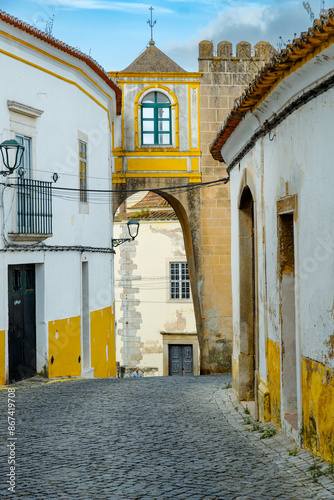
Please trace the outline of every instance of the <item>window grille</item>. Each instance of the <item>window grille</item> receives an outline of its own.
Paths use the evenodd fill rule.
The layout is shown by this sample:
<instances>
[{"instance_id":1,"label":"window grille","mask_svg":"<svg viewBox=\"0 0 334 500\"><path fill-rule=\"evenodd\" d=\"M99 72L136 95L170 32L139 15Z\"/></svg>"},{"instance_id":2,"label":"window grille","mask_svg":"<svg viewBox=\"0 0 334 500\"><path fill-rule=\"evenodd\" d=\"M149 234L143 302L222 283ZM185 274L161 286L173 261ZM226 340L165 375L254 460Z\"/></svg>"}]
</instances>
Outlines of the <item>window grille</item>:
<instances>
[{"instance_id":1,"label":"window grille","mask_svg":"<svg viewBox=\"0 0 334 500\"><path fill-rule=\"evenodd\" d=\"M23 178L17 178L17 232L20 234L52 234L52 183Z\"/></svg>"},{"instance_id":2,"label":"window grille","mask_svg":"<svg viewBox=\"0 0 334 500\"><path fill-rule=\"evenodd\" d=\"M170 262L170 299L190 299L190 283L187 262Z\"/></svg>"}]
</instances>

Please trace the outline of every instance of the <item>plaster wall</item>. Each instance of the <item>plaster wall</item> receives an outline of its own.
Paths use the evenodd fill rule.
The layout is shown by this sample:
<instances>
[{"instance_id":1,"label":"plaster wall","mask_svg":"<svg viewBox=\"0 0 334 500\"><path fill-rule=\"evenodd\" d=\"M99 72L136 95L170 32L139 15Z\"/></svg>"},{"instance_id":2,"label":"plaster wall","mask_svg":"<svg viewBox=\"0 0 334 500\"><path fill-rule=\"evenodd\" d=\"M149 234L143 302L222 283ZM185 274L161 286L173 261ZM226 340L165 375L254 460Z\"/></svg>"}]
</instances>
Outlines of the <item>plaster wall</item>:
<instances>
[{"instance_id":1,"label":"plaster wall","mask_svg":"<svg viewBox=\"0 0 334 500\"><path fill-rule=\"evenodd\" d=\"M94 320L105 343L94 352L94 365L90 366L90 376L96 367L100 376L115 375L114 342L114 294L112 286L112 254L74 249L73 246L110 249L112 230L112 200L108 197L88 194L88 203L80 203L78 191L79 185L79 139L87 142L87 189L109 189L111 185L111 173L115 92L83 61L1 21L0 49L0 64L7 69L0 80L0 142L13 137L18 133L32 137L32 176L34 180L51 182L53 173L57 173L59 178L52 188L53 232L50 237L37 239L29 235L14 235L17 211L14 187L1 187L0 208L1 239L0 244L0 274L3 285L0 290L0 342L5 338L6 355L0 359L0 373L8 377L8 266L16 264L35 264L36 290L36 328L37 370L54 376L73 375L85 375L81 362L83 349L82 322L83 311L82 292L82 262L88 262L88 314L95 313L100 317L105 310L107 321ZM105 365L106 345L114 352L109 355L113 368ZM13 174L5 179L9 184L15 184L17 175ZM7 101L14 101L15 111L9 108ZM51 355L55 360L51 365ZM60 188L70 189L63 192Z\"/></svg>"},{"instance_id":2,"label":"plaster wall","mask_svg":"<svg viewBox=\"0 0 334 500\"><path fill-rule=\"evenodd\" d=\"M251 177L253 190L256 198L256 222L257 298L258 304L256 320L259 338L259 373L266 383L274 404L271 419L277 423L280 417L285 431L297 437L291 425L284 420L284 412L288 412L286 396L289 392L285 386L282 372L286 349L291 350L288 344L282 345L282 300L286 302L287 297L281 284L279 248L280 233L277 221L279 213L293 213L294 223L294 296L295 303L287 306L294 312L296 353L294 362L296 373L297 411L298 429L304 429L305 446L329 459L332 423L327 417L333 410L329 398L332 385L332 371L334 367L333 342L333 314L334 244L331 237L333 222L334 205L331 188L334 178L331 162L331 129L334 92L331 88L325 92L315 97L288 116L269 134L257 141L255 145L231 171L232 239L232 268L234 300L234 359L238 357L240 331L238 313L239 287L238 262L240 250L238 246L238 205L239 193ZM233 158L256 130L254 126L255 114L259 126L273 113L277 113L308 89L329 76L333 68L334 49L329 48L326 53L307 63L303 67L284 80L257 109L253 114L246 117L227 142L222 151L224 158ZM281 388L274 384L273 373L278 373L278 368L281 375ZM308 77L314 69L319 80L311 82ZM314 410L319 405L327 408L320 414Z\"/></svg>"},{"instance_id":3,"label":"plaster wall","mask_svg":"<svg viewBox=\"0 0 334 500\"><path fill-rule=\"evenodd\" d=\"M134 242L130 242L118 247L115 259L116 309L117 328L116 345L117 360L123 365L142 368L145 374L164 375L163 366L164 359L163 352L163 339L162 332L174 333L173 342L176 336L180 338L186 334L196 333L196 327L193 304L191 299L170 300L169 262L186 262L182 231L179 223L175 221L146 221L142 220L138 237ZM115 223L115 234L127 236L124 229L125 223Z\"/></svg>"}]
</instances>

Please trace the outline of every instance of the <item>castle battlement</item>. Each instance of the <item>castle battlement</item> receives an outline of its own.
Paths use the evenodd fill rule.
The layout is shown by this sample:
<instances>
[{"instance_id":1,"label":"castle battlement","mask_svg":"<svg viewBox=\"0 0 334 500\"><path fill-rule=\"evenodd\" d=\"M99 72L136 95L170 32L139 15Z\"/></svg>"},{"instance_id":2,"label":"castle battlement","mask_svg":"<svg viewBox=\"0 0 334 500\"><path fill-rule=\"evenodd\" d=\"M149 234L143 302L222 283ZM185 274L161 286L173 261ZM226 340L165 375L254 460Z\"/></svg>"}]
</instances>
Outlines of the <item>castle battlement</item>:
<instances>
[{"instance_id":1,"label":"castle battlement","mask_svg":"<svg viewBox=\"0 0 334 500\"><path fill-rule=\"evenodd\" d=\"M245 41L239 42L236 46L235 57L233 54L233 46L231 42L226 41L222 41L217 44L217 56L214 55L214 44L210 41L204 40L199 43L199 60L218 60L216 59L225 60L241 61L248 60L266 60L271 58L275 54L275 50L269 42L261 41L256 44L253 49L250 43Z\"/></svg>"}]
</instances>

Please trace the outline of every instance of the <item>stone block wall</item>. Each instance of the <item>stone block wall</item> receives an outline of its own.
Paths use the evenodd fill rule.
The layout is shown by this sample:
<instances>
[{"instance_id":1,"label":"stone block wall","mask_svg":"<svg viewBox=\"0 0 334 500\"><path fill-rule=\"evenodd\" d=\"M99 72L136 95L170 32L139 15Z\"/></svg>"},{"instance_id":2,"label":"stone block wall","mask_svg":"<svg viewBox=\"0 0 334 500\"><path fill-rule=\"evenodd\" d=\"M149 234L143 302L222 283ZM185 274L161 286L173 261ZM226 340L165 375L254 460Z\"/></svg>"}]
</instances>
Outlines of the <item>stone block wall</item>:
<instances>
[{"instance_id":1,"label":"stone block wall","mask_svg":"<svg viewBox=\"0 0 334 500\"><path fill-rule=\"evenodd\" d=\"M204 278L201 292L202 310L206 312L203 321L204 338L208 340L207 345L209 362L206 373L230 371L233 333L232 328L231 254L231 220L229 184L218 184L201 190L201 229L203 249L202 254L202 274ZM202 74L200 88L200 126L202 159L201 160L202 182L210 182L227 177L226 165L213 160L209 151L209 147L217 132L224 122L236 99L243 91L266 60L276 52L268 42L259 42L253 49L248 42L239 42L236 47L236 55L234 56L231 42L223 41L217 44L217 55L214 55L213 42L203 40L199 45L199 70Z\"/></svg>"}]
</instances>

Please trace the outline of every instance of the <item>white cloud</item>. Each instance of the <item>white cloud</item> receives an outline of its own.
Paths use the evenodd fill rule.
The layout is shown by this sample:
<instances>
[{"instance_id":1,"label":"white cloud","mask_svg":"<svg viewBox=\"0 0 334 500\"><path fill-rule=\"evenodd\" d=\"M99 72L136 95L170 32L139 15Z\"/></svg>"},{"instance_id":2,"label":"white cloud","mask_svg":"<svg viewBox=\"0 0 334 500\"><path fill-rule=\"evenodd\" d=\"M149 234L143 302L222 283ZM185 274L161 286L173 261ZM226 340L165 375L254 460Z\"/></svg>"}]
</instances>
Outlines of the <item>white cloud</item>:
<instances>
[{"instance_id":1,"label":"white cloud","mask_svg":"<svg viewBox=\"0 0 334 500\"><path fill-rule=\"evenodd\" d=\"M116 2L101 0L40 0L39 3L41 5L45 5L49 8L58 9L56 8L63 9L61 8L70 9L99 10L114 11L135 13L149 10L148 9L148 4L139 3ZM173 13L173 11L169 9L159 7L154 9L156 12L165 13Z\"/></svg>"},{"instance_id":2,"label":"white cloud","mask_svg":"<svg viewBox=\"0 0 334 500\"><path fill-rule=\"evenodd\" d=\"M280 37L286 42L307 29L310 24L308 17L299 1L280 2L270 1L264 2L235 2L227 8L218 12L214 21L197 31L196 35L190 39L182 41L174 41L161 47L167 54L185 69L192 71L197 71L198 43L202 40L212 40L215 45L221 41L230 41L235 49L236 44L241 41L247 41L254 45L260 41L269 41L277 50ZM189 64L193 60L193 64Z\"/></svg>"}]
</instances>

